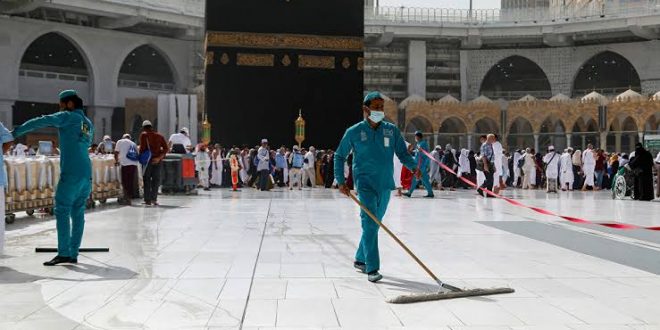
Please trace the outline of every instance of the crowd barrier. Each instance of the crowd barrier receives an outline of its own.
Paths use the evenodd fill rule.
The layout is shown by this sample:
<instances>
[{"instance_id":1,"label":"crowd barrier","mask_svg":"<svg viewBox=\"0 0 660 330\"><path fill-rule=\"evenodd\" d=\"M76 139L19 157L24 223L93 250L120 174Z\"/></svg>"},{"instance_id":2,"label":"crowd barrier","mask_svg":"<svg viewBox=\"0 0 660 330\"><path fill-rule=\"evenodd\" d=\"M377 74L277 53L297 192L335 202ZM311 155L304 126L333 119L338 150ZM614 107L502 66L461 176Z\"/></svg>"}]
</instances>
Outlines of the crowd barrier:
<instances>
[{"instance_id":1,"label":"crowd barrier","mask_svg":"<svg viewBox=\"0 0 660 330\"><path fill-rule=\"evenodd\" d=\"M29 215L34 214L35 210L41 209L48 213L53 215L54 200L60 173L60 160L58 156L52 157L42 156L20 157L5 156L4 164L6 176L5 197L5 222L14 223L16 212L25 212ZM91 207L98 201L103 204L110 198L121 197L121 188L119 167L115 166L114 155L90 155L92 166L92 192L86 206Z\"/></svg>"}]
</instances>

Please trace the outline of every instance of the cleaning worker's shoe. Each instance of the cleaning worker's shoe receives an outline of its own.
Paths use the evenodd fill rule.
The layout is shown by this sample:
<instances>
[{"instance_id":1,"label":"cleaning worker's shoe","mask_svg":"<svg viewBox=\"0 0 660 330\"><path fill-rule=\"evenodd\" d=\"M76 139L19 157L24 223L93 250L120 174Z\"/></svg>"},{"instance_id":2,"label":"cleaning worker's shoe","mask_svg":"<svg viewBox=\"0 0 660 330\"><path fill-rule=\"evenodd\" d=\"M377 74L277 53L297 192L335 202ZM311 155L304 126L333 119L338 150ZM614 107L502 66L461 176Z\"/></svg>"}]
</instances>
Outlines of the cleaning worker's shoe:
<instances>
[{"instance_id":1,"label":"cleaning worker's shoe","mask_svg":"<svg viewBox=\"0 0 660 330\"><path fill-rule=\"evenodd\" d=\"M380 281L383 277L378 271L373 271L368 274L368 281L372 282L373 283Z\"/></svg>"},{"instance_id":2,"label":"cleaning worker's shoe","mask_svg":"<svg viewBox=\"0 0 660 330\"><path fill-rule=\"evenodd\" d=\"M358 269L360 272L365 273L366 273L366 264L362 262L355 261L354 264L354 268Z\"/></svg>"},{"instance_id":3,"label":"cleaning worker's shoe","mask_svg":"<svg viewBox=\"0 0 660 330\"><path fill-rule=\"evenodd\" d=\"M73 263L71 258L70 257L60 256L59 255L48 261L43 263L44 266L52 266L57 265L63 263ZM75 262L77 263L77 259Z\"/></svg>"},{"instance_id":4,"label":"cleaning worker's shoe","mask_svg":"<svg viewBox=\"0 0 660 330\"><path fill-rule=\"evenodd\" d=\"M413 196L409 193L403 193L402 195L406 197L410 198Z\"/></svg>"},{"instance_id":5,"label":"cleaning worker's shoe","mask_svg":"<svg viewBox=\"0 0 660 330\"><path fill-rule=\"evenodd\" d=\"M423 196L426 198L434 198L434 195L432 194L430 195Z\"/></svg>"}]
</instances>

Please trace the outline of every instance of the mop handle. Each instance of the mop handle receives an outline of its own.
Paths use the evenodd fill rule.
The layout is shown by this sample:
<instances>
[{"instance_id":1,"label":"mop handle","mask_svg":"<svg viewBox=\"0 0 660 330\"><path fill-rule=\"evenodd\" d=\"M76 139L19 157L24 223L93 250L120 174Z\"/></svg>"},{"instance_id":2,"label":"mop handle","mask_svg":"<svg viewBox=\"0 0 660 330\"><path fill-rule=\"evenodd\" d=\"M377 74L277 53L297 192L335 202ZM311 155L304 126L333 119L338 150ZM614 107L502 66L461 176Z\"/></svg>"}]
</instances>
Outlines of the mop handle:
<instances>
[{"instance_id":1,"label":"mop handle","mask_svg":"<svg viewBox=\"0 0 660 330\"><path fill-rule=\"evenodd\" d=\"M349 196L354 202L358 204L361 209L388 234L418 263L426 272L430 276L442 287L445 284L414 254L387 226L386 226L369 210L351 193L349 191Z\"/></svg>"}]
</instances>

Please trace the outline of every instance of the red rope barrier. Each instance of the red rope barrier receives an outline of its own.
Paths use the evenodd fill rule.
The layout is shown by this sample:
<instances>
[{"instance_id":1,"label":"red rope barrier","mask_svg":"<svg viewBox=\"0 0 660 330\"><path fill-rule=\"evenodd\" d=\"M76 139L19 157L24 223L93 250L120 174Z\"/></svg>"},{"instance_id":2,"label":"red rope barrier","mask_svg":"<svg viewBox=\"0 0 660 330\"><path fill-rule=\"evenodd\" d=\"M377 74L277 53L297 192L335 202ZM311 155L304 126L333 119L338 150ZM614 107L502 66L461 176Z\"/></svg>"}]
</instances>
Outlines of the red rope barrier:
<instances>
[{"instance_id":1,"label":"red rope barrier","mask_svg":"<svg viewBox=\"0 0 660 330\"><path fill-rule=\"evenodd\" d=\"M438 161L428 152L420 148L419 150L425 154L430 160L437 163L442 168L470 186L474 188L480 189L489 195L503 200L513 205L529 209L541 214L558 217L570 222L584 224L592 224L612 228L625 230L640 229L656 231L660 231L660 226L650 227L645 227L629 224L614 222L595 222L579 218L557 214L551 211L536 207L526 205L513 199L502 196L484 188L479 188L476 183L469 180L461 176L458 176L455 171Z\"/></svg>"}]
</instances>

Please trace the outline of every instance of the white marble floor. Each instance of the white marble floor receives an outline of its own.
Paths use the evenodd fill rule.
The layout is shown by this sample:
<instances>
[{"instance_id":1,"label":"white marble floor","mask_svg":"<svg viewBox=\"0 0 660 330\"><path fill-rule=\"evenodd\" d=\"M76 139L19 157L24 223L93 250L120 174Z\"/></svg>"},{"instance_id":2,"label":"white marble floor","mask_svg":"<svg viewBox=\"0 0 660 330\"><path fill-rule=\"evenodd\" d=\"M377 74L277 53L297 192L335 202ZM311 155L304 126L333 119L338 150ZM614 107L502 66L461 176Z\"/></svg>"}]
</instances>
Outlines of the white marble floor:
<instances>
[{"instance_id":1,"label":"white marble floor","mask_svg":"<svg viewBox=\"0 0 660 330\"><path fill-rule=\"evenodd\" d=\"M407 293L436 290L432 281L390 238L380 233L383 282L373 285L352 268L353 255L360 233L357 208L350 200L330 190L256 192L248 189L237 193L217 189L194 197L162 197L160 208L130 207L108 207L88 214L83 246L111 248L111 253L84 253L76 266L44 267L40 264L53 255L34 254L34 247L56 245L53 219L18 218L15 224L8 225L6 254L0 261L0 329L456 329L660 329L660 274L614 262L609 258L581 252L581 242L560 242L562 232L597 241L600 250L611 245L635 261L635 250L655 258L655 269L660 269L660 231L637 235L574 225L496 200L478 198L472 191L438 192L435 200L393 198L384 221L443 279L458 287L510 286L517 290L515 294L404 305L388 305L385 298ZM612 201L606 192L550 195L536 191L506 191L508 195L535 206L596 221L614 220L642 225L660 225L660 202ZM544 241L490 226L496 222L512 227L537 224L530 230L560 232Z\"/></svg>"}]
</instances>

